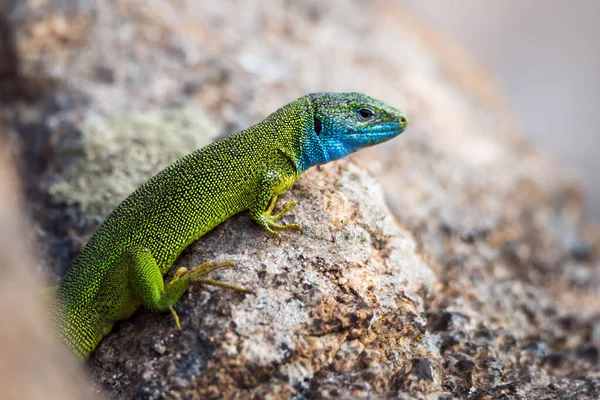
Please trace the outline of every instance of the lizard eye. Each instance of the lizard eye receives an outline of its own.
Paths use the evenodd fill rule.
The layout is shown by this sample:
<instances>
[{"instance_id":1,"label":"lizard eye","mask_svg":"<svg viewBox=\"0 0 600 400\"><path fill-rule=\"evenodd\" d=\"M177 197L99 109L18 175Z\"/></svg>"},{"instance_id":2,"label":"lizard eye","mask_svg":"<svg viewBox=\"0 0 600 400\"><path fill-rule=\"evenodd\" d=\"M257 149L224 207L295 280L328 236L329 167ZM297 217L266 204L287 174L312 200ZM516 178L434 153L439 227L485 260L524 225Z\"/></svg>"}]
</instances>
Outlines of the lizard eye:
<instances>
[{"instance_id":1,"label":"lizard eye","mask_svg":"<svg viewBox=\"0 0 600 400\"><path fill-rule=\"evenodd\" d=\"M360 108L358 111L359 118L364 121L366 121L370 120L374 118L374 111L368 108Z\"/></svg>"}]
</instances>

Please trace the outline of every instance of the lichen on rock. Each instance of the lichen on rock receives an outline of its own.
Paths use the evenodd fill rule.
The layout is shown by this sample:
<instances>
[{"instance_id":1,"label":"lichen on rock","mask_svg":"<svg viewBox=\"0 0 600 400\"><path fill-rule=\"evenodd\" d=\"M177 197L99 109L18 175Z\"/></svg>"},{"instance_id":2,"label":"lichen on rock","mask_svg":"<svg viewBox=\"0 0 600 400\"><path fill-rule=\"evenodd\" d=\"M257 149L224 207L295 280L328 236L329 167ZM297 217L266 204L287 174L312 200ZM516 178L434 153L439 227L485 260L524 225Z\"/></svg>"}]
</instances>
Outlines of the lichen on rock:
<instances>
[{"instance_id":1,"label":"lichen on rock","mask_svg":"<svg viewBox=\"0 0 600 400\"><path fill-rule=\"evenodd\" d=\"M197 106L160 112L150 112L106 117L90 116L80 125L81 135L80 157L69 165L66 172L55 179L48 191L58 200L71 204L78 204L86 217L103 219L123 200L138 187L163 168L192 151L211 143L217 134L216 126L208 118L203 109Z\"/></svg>"}]
</instances>

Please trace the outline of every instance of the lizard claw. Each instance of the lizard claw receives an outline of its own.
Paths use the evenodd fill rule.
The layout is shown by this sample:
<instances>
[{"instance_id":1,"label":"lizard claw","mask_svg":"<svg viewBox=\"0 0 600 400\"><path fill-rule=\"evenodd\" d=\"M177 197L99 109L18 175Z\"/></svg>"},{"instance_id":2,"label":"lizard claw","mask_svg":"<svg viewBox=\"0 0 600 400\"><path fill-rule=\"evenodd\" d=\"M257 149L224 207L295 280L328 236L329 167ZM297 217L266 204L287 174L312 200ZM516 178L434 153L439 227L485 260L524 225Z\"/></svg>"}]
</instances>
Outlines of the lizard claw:
<instances>
[{"instance_id":1,"label":"lizard claw","mask_svg":"<svg viewBox=\"0 0 600 400\"><path fill-rule=\"evenodd\" d=\"M169 309L173 318L178 331L179 331L183 330L181 328L180 320L178 315L174 309L173 306L170 306Z\"/></svg>"},{"instance_id":2,"label":"lizard claw","mask_svg":"<svg viewBox=\"0 0 600 400\"><path fill-rule=\"evenodd\" d=\"M281 242L281 234L275 230L271 228L268 222L267 221L267 226L263 227L268 234L273 236L278 240L278 244L282 243Z\"/></svg>"},{"instance_id":3,"label":"lizard claw","mask_svg":"<svg viewBox=\"0 0 600 400\"><path fill-rule=\"evenodd\" d=\"M276 197L273 197L265 211L257 217L254 218L257 223L268 233L278 239L278 243L281 244L281 235L278 231L294 229L300 231L302 234L302 228L298 223L282 224L276 222L286 215L297 203L296 201L291 201L286 204L281 211L274 215L271 214L274 207Z\"/></svg>"}]
</instances>

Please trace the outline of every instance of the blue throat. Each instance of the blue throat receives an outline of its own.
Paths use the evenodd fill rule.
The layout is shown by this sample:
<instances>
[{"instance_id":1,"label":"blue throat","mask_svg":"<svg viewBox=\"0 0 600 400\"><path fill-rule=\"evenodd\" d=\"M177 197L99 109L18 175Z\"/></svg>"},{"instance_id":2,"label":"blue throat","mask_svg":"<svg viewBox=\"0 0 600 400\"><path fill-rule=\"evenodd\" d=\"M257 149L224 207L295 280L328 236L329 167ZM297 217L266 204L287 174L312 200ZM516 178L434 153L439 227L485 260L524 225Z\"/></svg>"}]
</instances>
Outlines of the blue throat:
<instances>
[{"instance_id":1,"label":"blue throat","mask_svg":"<svg viewBox=\"0 0 600 400\"><path fill-rule=\"evenodd\" d=\"M326 163L332 160L328 155L319 137L312 129L307 129L301 137L301 151L298 164L296 166L299 173L303 172L313 166Z\"/></svg>"},{"instance_id":2,"label":"blue throat","mask_svg":"<svg viewBox=\"0 0 600 400\"><path fill-rule=\"evenodd\" d=\"M300 140L301 144L301 153L298 161L296 167L299 173L306 171L310 167L346 157L346 156L363 148L371 146L388 140L398 135L403 131L397 123L381 123L359 132L344 132L334 127L326 127L320 136L312 129L306 129L303 134Z\"/></svg>"}]
</instances>

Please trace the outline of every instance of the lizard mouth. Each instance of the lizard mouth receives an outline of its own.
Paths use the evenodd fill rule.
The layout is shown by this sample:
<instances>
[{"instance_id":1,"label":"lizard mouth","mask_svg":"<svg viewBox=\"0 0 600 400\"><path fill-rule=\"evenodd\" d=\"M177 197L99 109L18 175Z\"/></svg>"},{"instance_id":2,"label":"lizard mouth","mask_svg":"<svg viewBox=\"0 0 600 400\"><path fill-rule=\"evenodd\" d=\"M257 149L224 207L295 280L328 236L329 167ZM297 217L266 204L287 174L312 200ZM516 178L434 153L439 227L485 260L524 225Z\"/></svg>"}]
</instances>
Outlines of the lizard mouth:
<instances>
[{"instance_id":1,"label":"lizard mouth","mask_svg":"<svg viewBox=\"0 0 600 400\"><path fill-rule=\"evenodd\" d=\"M367 131L361 132L351 132L346 135L347 139L357 145L369 146L390 140L402 133L406 129L406 125L398 125L400 124L385 124L373 126L372 128Z\"/></svg>"}]
</instances>

